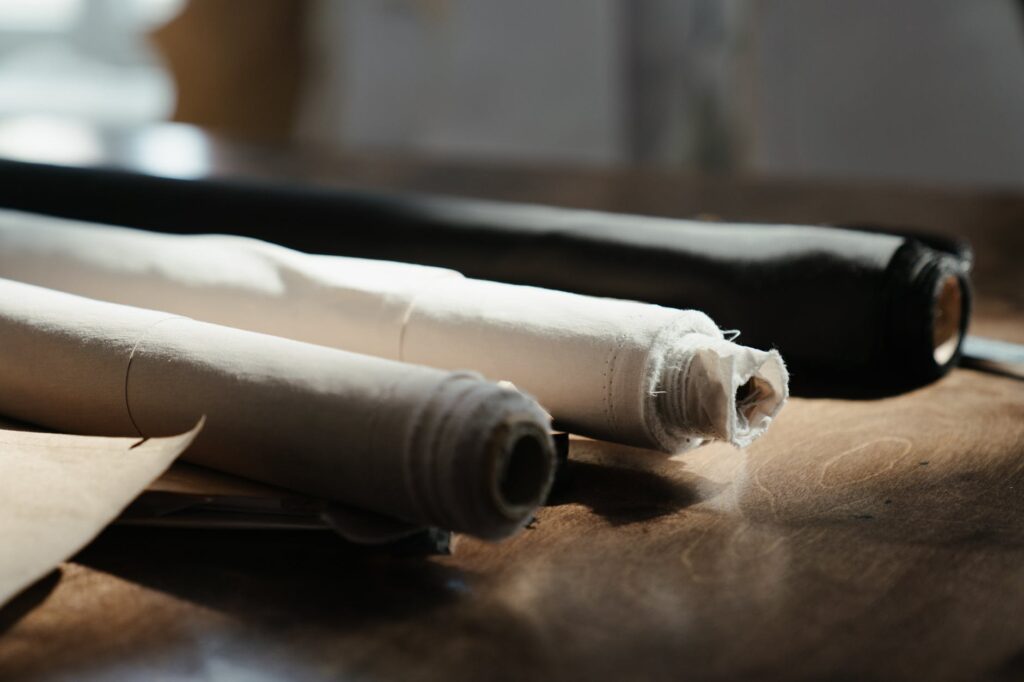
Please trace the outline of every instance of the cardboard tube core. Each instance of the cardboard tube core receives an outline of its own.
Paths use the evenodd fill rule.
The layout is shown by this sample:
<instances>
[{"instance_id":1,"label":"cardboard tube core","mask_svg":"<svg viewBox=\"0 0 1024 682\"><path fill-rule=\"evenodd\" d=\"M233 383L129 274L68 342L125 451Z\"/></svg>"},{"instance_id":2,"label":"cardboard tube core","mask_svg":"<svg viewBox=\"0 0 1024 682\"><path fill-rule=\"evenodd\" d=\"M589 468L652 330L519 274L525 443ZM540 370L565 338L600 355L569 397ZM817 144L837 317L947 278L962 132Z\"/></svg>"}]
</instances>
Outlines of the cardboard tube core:
<instances>
[{"instance_id":1,"label":"cardboard tube core","mask_svg":"<svg viewBox=\"0 0 1024 682\"><path fill-rule=\"evenodd\" d=\"M545 499L550 488L554 473L555 457L549 435L528 422L508 423L499 428L490 446L500 449L492 485L492 496L499 510L509 518L516 519L533 509Z\"/></svg>"},{"instance_id":2,"label":"cardboard tube core","mask_svg":"<svg viewBox=\"0 0 1024 682\"><path fill-rule=\"evenodd\" d=\"M962 336L961 327L963 308L963 293L959 278L954 275L948 275L940 281L937 287L933 308L933 354L936 363L941 366L949 363L954 356L959 345Z\"/></svg>"}]
</instances>

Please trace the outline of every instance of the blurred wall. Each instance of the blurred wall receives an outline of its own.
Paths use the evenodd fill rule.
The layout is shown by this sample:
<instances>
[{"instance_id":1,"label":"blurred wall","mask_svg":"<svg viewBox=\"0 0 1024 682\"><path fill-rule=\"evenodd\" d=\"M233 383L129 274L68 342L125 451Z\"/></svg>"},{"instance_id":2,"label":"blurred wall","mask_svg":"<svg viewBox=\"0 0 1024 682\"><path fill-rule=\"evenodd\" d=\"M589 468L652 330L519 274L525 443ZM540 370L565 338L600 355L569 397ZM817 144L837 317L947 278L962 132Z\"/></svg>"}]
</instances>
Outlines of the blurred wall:
<instances>
[{"instance_id":1,"label":"blurred wall","mask_svg":"<svg viewBox=\"0 0 1024 682\"><path fill-rule=\"evenodd\" d=\"M369 0L0 0L0 114L62 114L105 124L136 124L168 117L248 138L284 142L298 139L326 148L534 163L654 165L694 170L900 181L912 183L1024 187L1024 14L1020 0Z\"/></svg>"},{"instance_id":2,"label":"blurred wall","mask_svg":"<svg viewBox=\"0 0 1024 682\"><path fill-rule=\"evenodd\" d=\"M162 66L156 52L146 41L146 32L181 10L185 0L0 0L0 116L44 114L70 116L107 124L128 125L166 118L173 107L175 93L171 78Z\"/></svg>"},{"instance_id":3,"label":"blurred wall","mask_svg":"<svg viewBox=\"0 0 1024 682\"><path fill-rule=\"evenodd\" d=\"M1024 19L1015 0L517 0L320 0L313 28L314 58L300 126L302 136L352 148L496 159L614 164L651 164L707 170L745 170L771 174L886 179L928 184L1024 185L1024 47Z\"/></svg>"},{"instance_id":4,"label":"blurred wall","mask_svg":"<svg viewBox=\"0 0 1024 682\"><path fill-rule=\"evenodd\" d=\"M152 33L151 40L158 45L174 75L179 90L173 118L247 138L277 142L288 140L295 125L299 96L305 85L307 20L307 0L193 0L172 20Z\"/></svg>"},{"instance_id":5,"label":"blurred wall","mask_svg":"<svg viewBox=\"0 0 1024 682\"><path fill-rule=\"evenodd\" d=\"M509 159L565 160L595 163L615 163L625 156L623 118L626 105L622 66L624 58L621 3L617 0L410 0L347 0L343 3L321 1L312 25L314 50L305 116L299 130L307 138L328 140L343 145L395 151Z\"/></svg>"},{"instance_id":6,"label":"blurred wall","mask_svg":"<svg viewBox=\"0 0 1024 682\"><path fill-rule=\"evenodd\" d=\"M757 106L748 113L751 146L746 165L761 172L822 176L880 178L942 184L987 184L1024 186L1024 20L1019 3L1010 0L762 0L753 4L754 48L748 58Z\"/></svg>"}]
</instances>

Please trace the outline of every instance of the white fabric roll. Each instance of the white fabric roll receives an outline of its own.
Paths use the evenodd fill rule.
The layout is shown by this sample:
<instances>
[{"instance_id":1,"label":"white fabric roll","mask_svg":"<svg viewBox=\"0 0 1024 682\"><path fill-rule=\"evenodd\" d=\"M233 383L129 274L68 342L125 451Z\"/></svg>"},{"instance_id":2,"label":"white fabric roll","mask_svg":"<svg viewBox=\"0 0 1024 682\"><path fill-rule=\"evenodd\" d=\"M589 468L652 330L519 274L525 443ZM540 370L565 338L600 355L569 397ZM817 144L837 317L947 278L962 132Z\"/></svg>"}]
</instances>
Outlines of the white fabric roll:
<instances>
[{"instance_id":1,"label":"white fabric roll","mask_svg":"<svg viewBox=\"0 0 1024 682\"><path fill-rule=\"evenodd\" d=\"M102 302L0 279L0 414L56 429L84 434L162 436L186 431L204 414L207 425L184 457L199 464L410 521L491 538L506 536L526 523L547 494L555 467L548 418L532 399L467 372L445 372L201 322L154 311Z\"/></svg>"},{"instance_id":2,"label":"white fabric roll","mask_svg":"<svg viewBox=\"0 0 1024 682\"><path fill-rule=\"evenodd\" d=\"M788 396L788 375L778 352L753 350L728 341L704 313L463 278L455 271L407 264L305 254L256 240L220 235L172 236L8 211L0 211L0 276L111 301L159 309L217 323L388 358L448 369L469 368L496 380L506 380L535 395L563 429L595 437L677 453L708 438L745 446L763 432Z\"/></svg>"}]
</instances>

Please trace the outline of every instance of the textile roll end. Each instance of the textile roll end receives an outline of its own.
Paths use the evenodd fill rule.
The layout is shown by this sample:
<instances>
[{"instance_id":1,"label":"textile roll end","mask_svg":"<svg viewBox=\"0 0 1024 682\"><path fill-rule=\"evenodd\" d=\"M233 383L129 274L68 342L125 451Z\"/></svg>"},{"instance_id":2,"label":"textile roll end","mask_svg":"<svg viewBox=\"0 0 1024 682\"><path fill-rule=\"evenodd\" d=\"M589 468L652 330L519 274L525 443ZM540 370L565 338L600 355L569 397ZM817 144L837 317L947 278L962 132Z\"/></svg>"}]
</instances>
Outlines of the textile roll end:
<instances>
[{"instance_id":1,"label":"textile roll end","mask_svg":"<svg viewBox=\"0 0 1024 682\"><path fill-rule=\"evenodd\" d=\"M906 376L909 383L918 384L932 381L946 374L959 360L971 310L972 293L967 269L959 259L910 240L894 258L890 276L893 283L890 288L888 337L879 352L891 367L892 377Z\"/></svg>"},{"instance_id":2,"label":"textile roll end","mask_svg":"<svg viewBox=\"0 0 1024 682\"><path fill-rule=\"evenodd\" d=\"M480 381L472 373L459 373L444 389L422 417L417 446L409 450L407 482L426 515L443 523L444 527L486 539L499 539L512 534L531 520L534 512L545 500L553 482L556 463L555 447L550 431L550 420L533 399L515 390Z\"/></svg>"},{"instance_id":3,"label":"textile roll end","mask_svg":"<svg viewBox=\"0 0 1024 682\"><path fill-rule=\"evenodd\" d=\"M657 409L661 417L664 449L677 452L700 443L702 439L722 440L739 447L746 447L765 431L788 398L788 372L777 350L763 351L745 347L723 339L700 334L687 336L674 352L675 357L665 363L661 381L667 390L658 393ZM679 428L685 424L685 433Z\"/></svg>"},{"instance_id":4,"label":"textile roll end","mask_svg":"<svg viewBox=\"0 0 1024 682\"><path fill-rule=\"evenodd\" d=\"M962 330L964 290L960 277L953 275L947 275L938 282L932 316L933 357L937 365L942 366L949 365L960 346L964 335Z\"/></svg>"}]
</instances>

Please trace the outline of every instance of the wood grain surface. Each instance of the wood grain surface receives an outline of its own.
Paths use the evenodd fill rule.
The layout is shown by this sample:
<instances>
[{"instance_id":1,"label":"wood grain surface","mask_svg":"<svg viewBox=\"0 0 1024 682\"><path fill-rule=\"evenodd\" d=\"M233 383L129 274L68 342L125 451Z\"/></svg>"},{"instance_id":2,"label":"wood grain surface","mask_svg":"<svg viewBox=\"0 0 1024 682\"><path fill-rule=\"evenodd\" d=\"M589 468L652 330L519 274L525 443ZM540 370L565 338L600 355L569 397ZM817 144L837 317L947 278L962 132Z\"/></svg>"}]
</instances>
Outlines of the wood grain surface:
<instances>
[{"instance_id":1,"label":"wood grain surface","mask_svg":"<svg viewBox=\"0 0 1024 682\"><path fill-rule=\"evenodd\" d=\"M316 534L110 530L72 561L0 612L0 680L254 679L259 680L523 680L1024 679L1024 380L961 369L933 385L905 394L858 400L794 399L764 437L744 452L716 444L675 458L605 443L574 439L567 485L526 532L499 545L459 537L452 557L412 558L353 551ZM911 223L971 237L978 251L979 314L974 330L1024 343L1023 197L1015 195L829 186L662 177L645 185L632 173L460 171L420 164L340 160L332 167L282 156L274 168L300 165L324 182L358 179L377 186L458 189L469 194L549 201L562 190L563 203L686 215L704 211L746 219Z\"/></svg>"}]
</instances>

